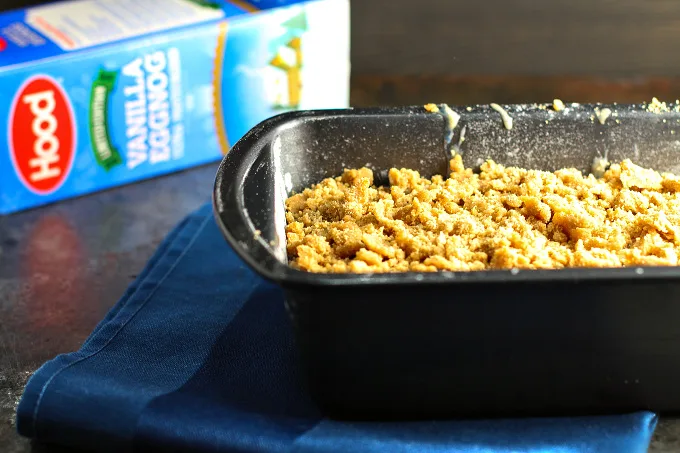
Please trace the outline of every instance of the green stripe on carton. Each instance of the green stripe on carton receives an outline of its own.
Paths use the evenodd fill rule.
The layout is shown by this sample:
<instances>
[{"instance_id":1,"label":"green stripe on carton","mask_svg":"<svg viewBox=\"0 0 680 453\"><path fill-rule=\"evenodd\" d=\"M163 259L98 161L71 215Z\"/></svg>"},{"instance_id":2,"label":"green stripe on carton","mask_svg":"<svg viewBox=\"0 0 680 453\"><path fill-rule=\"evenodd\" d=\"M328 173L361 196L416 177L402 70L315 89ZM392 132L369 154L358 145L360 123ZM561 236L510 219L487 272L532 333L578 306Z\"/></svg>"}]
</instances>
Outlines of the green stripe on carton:
<instances>
[{"instance_id":1,"label":"green stripe on carton","mask_svg":"<svg viewBox=\"0 0 680 453\"><path fill-rule=\"evenodd\" d=\"M89 130L92 148L97 163L108 171L124 162L120 153L112 143L108 129L109 105L111 94L114 89L116 80L119 74L115 71L107 71L103 69L99 71L97 78L93 81L90 98L89 107Z\"/></svg>"}]
</instances>

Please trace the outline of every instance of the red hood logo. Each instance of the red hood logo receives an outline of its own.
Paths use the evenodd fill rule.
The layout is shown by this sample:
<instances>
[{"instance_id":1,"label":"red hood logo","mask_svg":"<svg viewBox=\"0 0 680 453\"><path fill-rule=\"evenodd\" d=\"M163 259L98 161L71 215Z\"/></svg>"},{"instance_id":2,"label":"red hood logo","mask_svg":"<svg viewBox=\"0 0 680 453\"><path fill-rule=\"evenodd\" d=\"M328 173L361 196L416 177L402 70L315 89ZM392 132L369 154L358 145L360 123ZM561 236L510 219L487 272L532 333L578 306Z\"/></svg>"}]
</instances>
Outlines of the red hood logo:
<instances>
[{"instance_id":1,"label":"red hood logo","mask_svg":"<svg viewBox=\"0 0 680 453\"><path fill-rule=\"evenodd\" d=\"M38 75L27 80L19 90L15 97L11 108L8 134L11 157L15 171L22 183L32 192L42 195L50 194L59 188L67 178L72 166L75 155L76 138L74 114L68 96L55 80L45 75Z\"/></svg>"}]
</instances>

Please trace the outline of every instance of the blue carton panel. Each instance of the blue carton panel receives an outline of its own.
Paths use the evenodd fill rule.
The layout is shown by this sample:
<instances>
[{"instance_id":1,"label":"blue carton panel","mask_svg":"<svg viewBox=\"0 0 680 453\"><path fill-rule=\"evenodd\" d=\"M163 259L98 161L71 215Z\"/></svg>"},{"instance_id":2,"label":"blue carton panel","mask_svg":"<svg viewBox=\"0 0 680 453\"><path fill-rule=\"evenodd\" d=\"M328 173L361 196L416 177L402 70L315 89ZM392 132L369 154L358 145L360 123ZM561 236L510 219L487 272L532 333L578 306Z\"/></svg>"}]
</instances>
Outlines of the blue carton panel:
<instances>
[{"instance_id":1,"label":"blue carton panel","mask_svg":"<svg viewBox=\"0 0 680 453\"><path fill-rule=\"evenodd\" d=\"M347 107L349 94L349 6L347 0L233 2L200 0L82 0L56 3L0 15L0 115L7 129L5 143L0 142L0 213L11 212L218 160L235 141L260 121L275 114L294 109Z\"/></svg>"}]
</instances>

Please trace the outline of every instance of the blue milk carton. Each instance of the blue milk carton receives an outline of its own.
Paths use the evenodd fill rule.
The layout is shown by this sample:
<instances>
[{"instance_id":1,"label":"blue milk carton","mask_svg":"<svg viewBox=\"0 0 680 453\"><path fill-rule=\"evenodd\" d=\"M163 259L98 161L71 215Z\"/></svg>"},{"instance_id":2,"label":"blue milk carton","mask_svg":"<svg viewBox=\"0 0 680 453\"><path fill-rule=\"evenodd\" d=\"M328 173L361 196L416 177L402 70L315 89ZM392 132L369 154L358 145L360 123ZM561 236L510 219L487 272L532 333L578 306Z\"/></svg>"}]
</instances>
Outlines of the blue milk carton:
<instances>
[{"instance_id":1,"label":"blue milk carton","mask_svg":"<svg viewBox=\"0 0 680 453\"><path fill-rule=\"evenodd\" d=\"M349 0L250 0L75 0L50 3L46 5L0 14L0 117L6 128L6 140L0 140L0 213L7 213L163 174L220 159L234 142L260 121L285 110L347 107L349 95Z\"/></svg>"}]
</instances>

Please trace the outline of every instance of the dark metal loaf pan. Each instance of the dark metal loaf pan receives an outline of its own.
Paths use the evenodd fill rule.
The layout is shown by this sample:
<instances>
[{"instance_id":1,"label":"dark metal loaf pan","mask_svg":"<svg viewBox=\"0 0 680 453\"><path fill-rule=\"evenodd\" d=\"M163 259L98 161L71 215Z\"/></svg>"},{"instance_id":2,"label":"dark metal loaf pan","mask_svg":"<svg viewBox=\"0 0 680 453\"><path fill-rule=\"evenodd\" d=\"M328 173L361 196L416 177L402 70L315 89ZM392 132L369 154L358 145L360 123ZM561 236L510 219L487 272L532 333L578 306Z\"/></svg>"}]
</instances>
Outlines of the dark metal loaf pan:
<instances>
[{"instance_id":1,"label":"dark metal loaf pan","mask_svg":"<svg viewBox=\"0 0 680 453\"><path fill-rule=\"evenodd\" d=\"M417 169L424 175L447 174L451 146L458 146L462 130L466 136L460 148L467 165L476 166L488 157L505 164L549 171L571 166L589 172L594 158L606 155L613 163L627 157L640 165L663 171L680 171L680 112L651 113L642 106L569 105L565 112L537 106L506 106L514 122L511 130L504 128L499 114L489 107L454 108L462 117L452 132L444 115L428 112L422 107L395 109L357 109L288 113L263 122L238 141L219 166L214 193L215 213L228 242L257 273L282 285L313 395L323 410L333 417L359 419L414 419L448 417L591 414L650 409L667 413L680 410L680 273L679 267L418 273L367 275L312 274L292 269L286 264L284 202L287 195L349 168L369 166L380 176L393 166ZM613 114L601 125L594 111L609 108Z\"/></svg>"}]
</instances>

